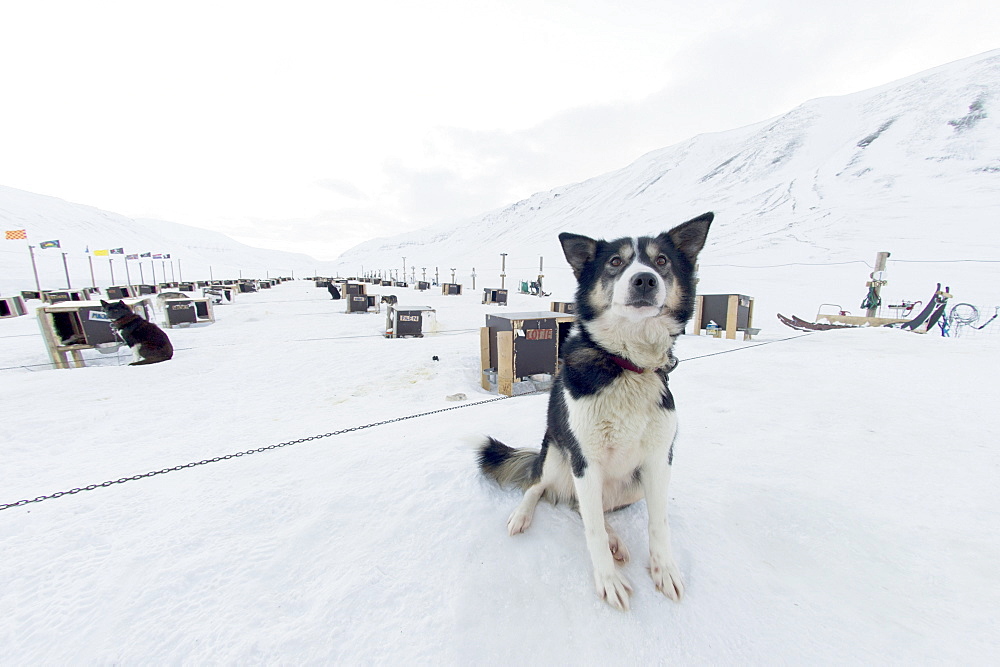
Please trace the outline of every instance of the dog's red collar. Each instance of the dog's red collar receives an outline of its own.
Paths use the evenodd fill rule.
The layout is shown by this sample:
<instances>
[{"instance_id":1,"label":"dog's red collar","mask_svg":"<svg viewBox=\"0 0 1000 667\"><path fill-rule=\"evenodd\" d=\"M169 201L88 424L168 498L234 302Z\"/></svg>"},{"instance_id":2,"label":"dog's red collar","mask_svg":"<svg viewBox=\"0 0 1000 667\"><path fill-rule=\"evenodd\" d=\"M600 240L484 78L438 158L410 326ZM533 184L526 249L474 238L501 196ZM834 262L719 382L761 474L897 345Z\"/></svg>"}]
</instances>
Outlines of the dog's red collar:
<instances>
[{"instance_id":1,"label":"dog's red collar","mask_svg":"<svg viewBox=\"0 0 1000 667\"><path fill-rule=\"evenodd\" d=\"M126 315L121 318L112 321L112 325L119 329L123 328L134 321L141 318L134 313L129 313L131 314Z\"/></svg>"},{"instance_id":2,"label":"dog's red collar","mask_svg":"<svg viewBox=\"0 0 1000 667\"><path fill-rule=\"evenodd\" d=\"M627 359L611 354L610 359L616 364L622 368L637 373L642 374L646 369L637 366Z\"/></svg>"}]
</instances>

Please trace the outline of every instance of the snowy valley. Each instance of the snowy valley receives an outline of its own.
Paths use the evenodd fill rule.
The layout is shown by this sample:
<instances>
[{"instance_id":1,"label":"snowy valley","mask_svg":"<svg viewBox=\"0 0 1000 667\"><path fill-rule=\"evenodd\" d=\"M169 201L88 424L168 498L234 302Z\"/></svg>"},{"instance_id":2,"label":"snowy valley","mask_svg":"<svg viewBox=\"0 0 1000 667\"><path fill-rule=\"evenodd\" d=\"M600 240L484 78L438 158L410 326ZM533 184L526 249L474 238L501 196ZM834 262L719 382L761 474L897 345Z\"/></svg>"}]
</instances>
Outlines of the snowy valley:
<instances>
[{"instance_id":1,"label":"snowy valley","mask_svg":"<svg viewBox=\"0 0 1000 667\"><path fill-rule=\"evenodd\" d=\"M853 95L813 100L778 118L654 151L621 170L537 195L480 218L360 245L325 267L305 257L242 248L208 232L179 231L0 187L0 220L44 238L184 253L186 279L245 275L386 272L411 266L466 285L461 297L395 286L369 290L436 310L424 338L386 339L384 313L350 314L312 281L294 280L217 307L214 324L167 330L177 352L170 362L129 368L127 351L90 355L85 369L51 370L33 315L0 320L0 506L63 492L60 497L0 509L0 664L10 664L803 664L992 664L1000 644L993 625L1000 598L996 431L1000 337L991 329L949 336L872 328L804 334L779 325L774 312L811 317L823 301L858 312L876 251L891 251L884 300L927 299L938 280L988 315L1000 300L1000 50ZM566 506L541 505L528 533L509 538L504 524L520 495L488 484L475 469L473 443L487 433L518 447L537 447L544 428L546 394L499 400L481 387L479 327L488 313L546 310L550 300L571 300L572 278L555 238L561 230L610 237L659 232L708 209L718 214L700 265L700 292L751 294L760 333L751 341L681 336L671 383L681 420L671 489L673 540L687 595L678 605L655 591L649 578L645 504L639 503L609 517L633 555L624 570L635 591L629 613L613 611L594 594L580 517ZM23 251L0 253L0 295L33 287ZM499 287L500 253L506 253L510 306L480 304L482 287ZM535 278L542 255L546 299L515 293L518 282ZM241 452L323 436L247 455ZM61 261L45 279L59 282Z\"/></svg>"}]
</instances>

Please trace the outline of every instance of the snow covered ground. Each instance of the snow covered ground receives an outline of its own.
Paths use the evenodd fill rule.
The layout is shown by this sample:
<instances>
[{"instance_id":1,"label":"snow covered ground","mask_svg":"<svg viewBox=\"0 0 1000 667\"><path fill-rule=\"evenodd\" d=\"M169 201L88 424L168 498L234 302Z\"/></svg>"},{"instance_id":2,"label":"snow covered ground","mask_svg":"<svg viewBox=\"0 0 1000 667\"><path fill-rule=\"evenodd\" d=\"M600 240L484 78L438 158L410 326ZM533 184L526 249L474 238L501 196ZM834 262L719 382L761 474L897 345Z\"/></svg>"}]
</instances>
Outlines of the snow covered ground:
<instances>
[{"instance_id":1,"label":"snow covered ground","mask_svg":"<svg viewBox=\"0 0 1000 667\"><path fill-rule=\"evenodd\" d=\"M615 612L594 595L580 519L567 508L542 505L529 532L511 539L504 524L519 496L480 479L468 440L488 432L516 446L537 446L542 434L546 395L472 404L493 397L479 388L478 328L497 307L479 305L480 294L451 297L392 288L403 303L437 308L436 336L396 340L381 338L384 314L351 315L310 282L297 281L218 307L215 325L168 332L178 352L170 363L129 368L112 355L85 369L50 370L33 316L0 321L0 449L0 504L328 432L460 405L466 407L0 511L0 664L608 664L990 664L1000 648L994 619L1000 605L997 374L1000 352L997 336L948 338L877 329L799 335L760 315L762 334L750 344L685 335L679 343L680 368L671 376L681 421L671 496L675 549L688 591L679 605L655 592L647 574L645 506L641 503L610 517L634 557L625 568L635 590L630 613ZM549 301L512 294L511 312L545 309ZM770 301L783 310L777 277ZM445 399L458 391L469 395L465 404Z\"/></svg>"}]
</instances>

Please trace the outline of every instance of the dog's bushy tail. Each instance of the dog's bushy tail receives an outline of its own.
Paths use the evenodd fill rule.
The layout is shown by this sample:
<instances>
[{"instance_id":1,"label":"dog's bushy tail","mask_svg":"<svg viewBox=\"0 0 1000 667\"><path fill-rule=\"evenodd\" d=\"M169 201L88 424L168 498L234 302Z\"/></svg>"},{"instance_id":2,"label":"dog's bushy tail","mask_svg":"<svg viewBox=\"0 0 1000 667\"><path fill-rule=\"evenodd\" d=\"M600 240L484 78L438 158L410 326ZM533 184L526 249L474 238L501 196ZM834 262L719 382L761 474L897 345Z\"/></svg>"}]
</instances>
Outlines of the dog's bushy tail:
<instances>
[{"instance_id":1,"label":"dog's bushy tail","mask_svg":"<svg viewBox=\"0 0 1000 667\"><path fill-rule=\"evenodd\" d=\"M541 455L538 451L526 449L514 449L490 436L479 449L478 464L483 474L495 480L503 487L514 486L525 490L537 482L540 476L539 461Z\"/></svg>"}]
</instances>

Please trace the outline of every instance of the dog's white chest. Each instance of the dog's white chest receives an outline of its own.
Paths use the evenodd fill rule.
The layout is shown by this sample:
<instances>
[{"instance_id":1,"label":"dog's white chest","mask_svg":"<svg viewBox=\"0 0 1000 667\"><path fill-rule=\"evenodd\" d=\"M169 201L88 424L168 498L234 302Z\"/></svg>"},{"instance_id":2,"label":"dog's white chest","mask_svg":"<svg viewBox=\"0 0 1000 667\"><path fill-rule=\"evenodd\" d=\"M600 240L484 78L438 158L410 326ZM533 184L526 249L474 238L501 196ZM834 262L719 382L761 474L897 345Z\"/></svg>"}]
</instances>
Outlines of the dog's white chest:
<instances>
[{"instance_id":1,"label":"dog's white chest","mask_svg":"<svg viewBox=\"0 0 1000 667\"><path fill-rule=\"evenodd\" d=\"M566 396L570 426L586 459L598 461L609 477L620 478L631 474L643 461L650 447L669 446L673 436L674 413L662 408L663 384L659 377L651 372L640 374L628 372L618 377L613 383L597 394L577 399Z\"/></svg>"}]
</instances>

